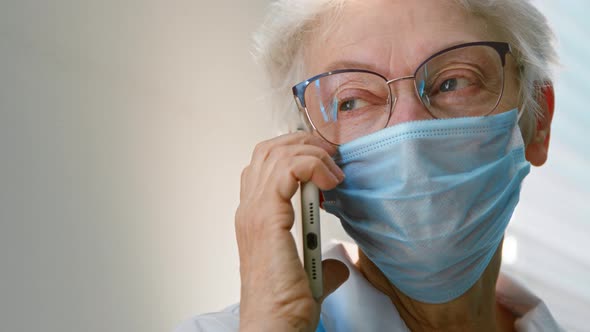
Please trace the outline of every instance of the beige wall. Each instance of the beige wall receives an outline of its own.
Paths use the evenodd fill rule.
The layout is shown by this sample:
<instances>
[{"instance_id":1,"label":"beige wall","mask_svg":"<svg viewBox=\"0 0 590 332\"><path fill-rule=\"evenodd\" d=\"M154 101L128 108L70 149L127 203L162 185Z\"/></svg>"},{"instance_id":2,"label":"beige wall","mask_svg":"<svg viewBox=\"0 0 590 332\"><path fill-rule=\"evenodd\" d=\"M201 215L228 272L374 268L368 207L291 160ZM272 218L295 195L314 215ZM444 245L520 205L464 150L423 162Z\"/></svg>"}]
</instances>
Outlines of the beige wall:
<instances>
[{"instance_id":1,"label":"beige wall","mask_svg":"<svg viewBox=\"0 0 590 332\"><path fill-rule=\"evenodd\" d=\"M268 109L264 109L262 79L249 54L250 35L261 19L266 1L221 0L217 1L152 0L56 1L2 0L0 8L0 331L164 331L173 329L180 321L195 313L216 310L239 299L238 261L233 229L233 215L238 202L240 174L256 142L271 135Z\"/></svg>"}]
</instances>

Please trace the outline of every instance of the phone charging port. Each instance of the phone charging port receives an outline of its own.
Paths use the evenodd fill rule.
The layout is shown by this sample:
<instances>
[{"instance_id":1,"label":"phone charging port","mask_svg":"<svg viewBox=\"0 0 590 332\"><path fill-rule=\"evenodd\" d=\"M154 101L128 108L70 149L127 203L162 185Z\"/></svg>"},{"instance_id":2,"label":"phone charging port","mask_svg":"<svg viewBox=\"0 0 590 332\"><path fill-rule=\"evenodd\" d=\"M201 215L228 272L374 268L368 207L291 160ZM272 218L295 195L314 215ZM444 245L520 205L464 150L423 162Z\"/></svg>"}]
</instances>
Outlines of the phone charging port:
<instances>
[{"instance_id":1,"label":"phone charging port","mask_svg":"<svg viewBox=\"0 0 590 332\"><path fill-rule=\"evenodd\" d=\"M318 244L318 239L315 233L308 233L306 237L306 242L307 248L312 250L317 248Z\"/></svg>"}]
</instances>

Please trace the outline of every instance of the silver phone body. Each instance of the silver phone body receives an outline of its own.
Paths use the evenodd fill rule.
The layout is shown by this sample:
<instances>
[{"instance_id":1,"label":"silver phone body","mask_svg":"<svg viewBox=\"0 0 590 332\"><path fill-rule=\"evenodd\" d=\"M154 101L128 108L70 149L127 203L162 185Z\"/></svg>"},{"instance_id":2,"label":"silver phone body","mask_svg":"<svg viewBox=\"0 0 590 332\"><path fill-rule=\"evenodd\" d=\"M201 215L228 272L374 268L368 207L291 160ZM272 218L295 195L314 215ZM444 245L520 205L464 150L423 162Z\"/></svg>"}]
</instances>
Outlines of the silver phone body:
<instances>
[{"instance_id":1,"label":"silver phone body","mask_svg":"<svg viewBox=\"0 0 590 332\"><path fill-rule=\"evenodd\" d=\"M318 188L311 182L301 183L301 199L302 221L302 230L304 265L306 271L313 296L317 299L321 297L323 293L323 282L321 244L320 219L319 192Z\"/></svg>"}]
</instances>

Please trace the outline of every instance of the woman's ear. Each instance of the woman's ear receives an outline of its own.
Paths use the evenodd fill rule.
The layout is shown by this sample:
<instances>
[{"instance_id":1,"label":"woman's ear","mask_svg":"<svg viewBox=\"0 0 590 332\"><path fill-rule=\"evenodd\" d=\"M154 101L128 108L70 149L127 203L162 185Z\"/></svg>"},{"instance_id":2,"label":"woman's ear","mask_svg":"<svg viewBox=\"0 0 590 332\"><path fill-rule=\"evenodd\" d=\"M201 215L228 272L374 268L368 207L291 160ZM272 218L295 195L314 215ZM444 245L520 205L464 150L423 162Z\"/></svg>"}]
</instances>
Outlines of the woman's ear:
<instances>
[{"instance_id":1,"label":"woman's ear","mask_svg":"<svg viewBox=\"0 0 590 332\"><path fill-rule=\"evenodd\" d=\"M539 92L537 96L540 107L542 112L542 116L538 117L537 122L536 129L532 138L526 148L526 158L533 166L541 166L547 161L548 154L551 124L554 112L555 98L553 86L551 82L545 82L543 85L538 87Z\"/></svg>"}]
</instances>

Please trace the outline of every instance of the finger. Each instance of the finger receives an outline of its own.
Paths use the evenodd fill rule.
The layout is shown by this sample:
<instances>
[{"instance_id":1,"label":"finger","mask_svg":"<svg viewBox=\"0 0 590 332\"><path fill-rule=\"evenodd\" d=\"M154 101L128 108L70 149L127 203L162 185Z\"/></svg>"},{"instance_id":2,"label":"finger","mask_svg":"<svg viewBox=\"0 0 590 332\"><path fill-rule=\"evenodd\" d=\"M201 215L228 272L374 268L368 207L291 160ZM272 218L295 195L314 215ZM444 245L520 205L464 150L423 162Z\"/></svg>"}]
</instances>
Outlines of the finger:
<instances>
[{"instance_id":1,"label":"finger","mask_svg":"<svg viewBox=\"0 0 590 332\"><path fill-rule=\"evenodd\" d=\"M268 165L266 162L273 151L285 151L285 147L302 146L314 146L324 150L329 156L336 153L336 147L322 139L307 132L297 132L295 133L287 134L259 143L255 148L252 156L252 160L249 166L251 176L249 180L246 184L253 183L252 181L265 183L270 173L274 168L274 164ZM335 164L328 167L341 177L339 168ZM262 174L263 178L257 180L252 178L260 176ZM330 163L334 163L330 158L325 158ZM284 156L286 159L286 152Z\"/></svg>"},{"instance_id":2,"label":"finger","mask_svg":"<svg viewBox=\"0 0 590 332\"><path fill-rule=\"evenodd\" d=\"M271 170L275 164L283 160L291 160L298 156L312 156L324 163L334 176L340 180L344 178L344 173L325 150L319 147L312 145L304 145L301 144L297 145L288 145L275 148L268 157L265 163Z\"/></svg>"},{"instance_id":3,"label":"finger","mask_svg":"<svg viewBox=\"0 0 590 332\"><path fill-rule=\"evenodd\" d=\"M322 190L330 190L337 186L342 180L337 178L321 160L312 156L297 156L289 160L285 159L277 161L267 179L268 189L279 194L279 197L285 201L290 200L297 190L300 182L306 182L311 181Z\"/></svg>"},{"instance_id":4,"label":"finger","mask_svg":"<svg viewBox=\"0 0 590 332\"><path fill-rule=\"evenodd\" d=\"M322 262L323 276L323 293L319 300L318 299L319 303L322 303L326 297L332 293L344 283L348 278L350 273L348 268L345 264L340 261L333 259L327 259Z\"/></svg>"},{"instance_id":5,"label":"finger","mask_svg":"<svg viewBox=\"0 0 590 332\"><path fill-rule=\"evenodd\" d=\"M282 135L269 140L267 140L256 145L252 156L251 165L255 167L255 168L268 158L272 150L279 146L292 145L313 145L323 149L330 155L334 155L337 151L336 147L323 139L307 132L296 132Z\"/></svg>"}]
</instances>

